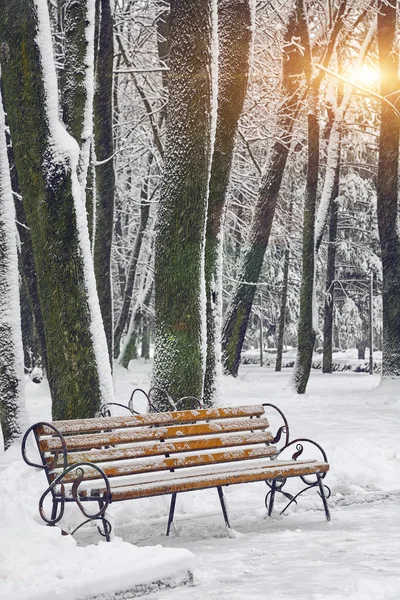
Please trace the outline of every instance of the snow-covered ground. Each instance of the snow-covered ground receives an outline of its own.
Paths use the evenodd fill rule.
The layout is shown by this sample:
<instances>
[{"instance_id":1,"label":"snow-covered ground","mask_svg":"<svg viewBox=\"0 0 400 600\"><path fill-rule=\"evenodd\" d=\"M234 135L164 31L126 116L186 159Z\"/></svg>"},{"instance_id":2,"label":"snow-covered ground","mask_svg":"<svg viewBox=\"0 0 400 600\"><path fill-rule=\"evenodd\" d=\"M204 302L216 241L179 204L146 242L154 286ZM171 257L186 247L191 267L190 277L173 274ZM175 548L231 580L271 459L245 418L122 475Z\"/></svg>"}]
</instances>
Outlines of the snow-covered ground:
<instances>
[{"instance_id":1,"label":"snow-covered ground","mask_svg":"<svg viewBox=\"0 0 400 600\"><path fill-rule=\"evenodd\" d=\"M232 525L238 534L234 539L227 537L215 489L178 495L175 525L179 536L168 538L164 536L170 498L162 497L121 503L111 506L117 540L111 544L99 543L95 528L82 529L76 536L77 546L69 537L61 537L56 530L44 527L37 515L37 499L44 485L44 475L25 466L12 448L0 460L0 497L7 500L0 523L0 599L34 600L43 587L41 598L84 598L96 594L128 589L139 583L176 576L179 582L189 570L193 573L193 584L168 589L160 588L146 596L150 599L193 600L220 598L261 600L270 597L276 600L400 600L400 440L399 436L400 398L397 384L377 388L379 376L347 372L328 375L313 370L307 395L297 397L290 385L290 369L275 374L271 369L248 364L240 369L239 379L223 378L221 404L230 405L263 402L274 402L285 412L291 427L291 437L310 437L325 447L331 467L325 482L332 488L331 506L332 522L326 523L320 500L314 490L300 498L298 507L290 509L288 515L265 518L265 484L257 483L228 487L225 492ZM131 372L117 370L116 381L117 400L126 403L134 386L149 387L150 364L131 363ZM31 422L49 417L46 384L29 383L27 391ZM59 589L59 595L50 595L51 587ZM17 498L21 504L16 508L11 498ZM30 589L20 587L30 580Z\"/></svg>"}]
</instances>

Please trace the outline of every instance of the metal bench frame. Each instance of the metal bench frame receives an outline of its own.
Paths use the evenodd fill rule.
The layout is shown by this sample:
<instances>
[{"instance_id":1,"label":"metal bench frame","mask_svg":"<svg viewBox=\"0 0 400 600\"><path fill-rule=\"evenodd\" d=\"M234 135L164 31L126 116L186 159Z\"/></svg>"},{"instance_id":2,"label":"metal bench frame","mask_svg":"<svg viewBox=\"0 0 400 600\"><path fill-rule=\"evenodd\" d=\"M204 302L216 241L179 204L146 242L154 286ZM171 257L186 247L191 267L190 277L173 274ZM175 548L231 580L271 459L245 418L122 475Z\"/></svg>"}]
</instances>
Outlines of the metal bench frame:
<instances>
[{"instance_id":1,"label":"metal bench frame","mask_svg":"<svg viewBox=\"0 0 400 600\"><path fill-rule=\"evenodd\" d=\"M33 425L26 431L22 443L22 455L24 460L28 465L45 471L49 485L39 500L39 513L47 525L54 526L60 522L64 514L66 502L75 502L86 519L71 532L72 536L84 525L92 521L100 521L103 528L97 527L100 534L109 541L112 528L111 522L107 519L106 511L113 499L112 488L109 479L101 467L97 463L81 462L68 465L68 453L67 442L62 434L53 423L41 422ZM323 503L326 519L330 521L330 514L327 501L331 494L329 487L323 481L327 472L315 473L308 475L298 475L306 486L294 496L284 489L287 482L288 477L279 477L264 480L269 488L265 500L268 516L272 515L276 493L281 494L289 501L281 511L282 515L292 503L297 503L297 498L309 489L317 488ZM289 442L289 426L286 418L282 411L274 405L269 403L262 403L263 407L271 408L278 412L283 422L272 441L274 445L283 440L283 445L276 454L271 455L271 465L285 451L289 448L296 448L290 460L295 461L303 454L305 444L310 444L321 453L324 462L328 463L326 453L320 445L308 438L299 438ZM50 428L59 439L62 447L62 458L59 451L54 453L54 457L50 463L46 459L46 453L41 451L39 444L40 439L37 430L43 427ZM87 496L81 494L79 490L80 485L85 479L85 471L87 467L95 469L103 480L105 489L102 494ZM33 462L27 457L27 439L33 433L41 458L41 464ZM220 503L226 526L230 528L227 510L221 485L214 485L217 489ZM172 493L166 534L169 535L175 512L177 492ZM76 478L72 485L70 495L65 494L65 487L63 482L68 474L76 469ZM143 392L148 398L149 407L154 409L150 400L150 395L138 388L132 393L130 402L127 408L134 415L140 414L133 409L133 396L138 391ZM50 493L52 501L52 510L50 516L46 515L44 508L44 502ZM97 513L89 513L83 503L96 501L98 505ZM51 474L60 457L62 462L62 471L54 480ZM109 415L109 405L104 405L100 414ZM94 481L94 489L98 488L98 480ZM200 407L201 402L195 399ZM157 442L162 443L161 437Z\"/></svg>"}]
</instances>

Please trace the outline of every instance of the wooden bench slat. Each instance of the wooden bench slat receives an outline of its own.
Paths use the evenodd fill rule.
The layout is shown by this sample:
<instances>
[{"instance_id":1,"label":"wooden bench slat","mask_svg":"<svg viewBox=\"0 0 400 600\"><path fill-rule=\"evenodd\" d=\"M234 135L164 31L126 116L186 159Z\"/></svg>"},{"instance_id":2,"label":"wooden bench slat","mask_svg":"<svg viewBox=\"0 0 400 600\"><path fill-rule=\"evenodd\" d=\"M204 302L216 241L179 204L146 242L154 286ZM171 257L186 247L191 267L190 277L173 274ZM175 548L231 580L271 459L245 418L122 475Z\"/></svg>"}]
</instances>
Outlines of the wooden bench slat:
<instances>
[{"instance_id":1,"label":"wooden bench slat","mask_svg":"<svg viewBox=\"0 0 400 600\"><path fill-rule=\"evenodd\" d=\"M70 435L80 433L92 433L104 431L106 429L119 429L135 427L141 427L147 425L165 425L195 421L248 417L252 416L257 417L264 415L264 407L261 405L244 406L224 408L213 408L161 413L151 413L143 415L120 417L106 417L53 422L54 426L64 435ZM38 435L53 434L52 430L43 426L37 429Z\"/></svg>"},{"instance_id":2,"label":"wooden bench slat","mask_svg":"<svg viewBox=\"0 0 400 600\"><path fill-rule=\"evenodd\" d=\"M136 429L125 430L75 436L70 436L65 439L68 449L75 450L86 450L106 446L153 440L161 440L173 438L180 439L184 437L190 437L222 434L226 432L259 430L268 428L268 422L265 418L250 419L231 419L224 421L219 421L190 425L178 425L167 427L144 427ZM59 438L56 437L39 440L39 445L42 452L62 450L62 445Z\"/></svg>"},{"instance_id":3,"label":"wooden bench slat","mask_svg":"<svg viewBox=\"0 0 400 600\"><path fill-rule=\"evenodd\" d=\"M274 479L278 477L292 477L326 472L330 469L328 463L313 461L267 461L264 467L253 467L247 464L245 469L239 467L234 470L224 472L220 470L200 475L192 475L172 474L167 478L119 486L112 489L112 501L114 502L136 498L163 495L178 492L191 491L213 487ZM93 496L104 493L104 489L93 489L88 492L83 492L82 496L88 495Z\"/></svg>"},{"instance_id":4,"label":"wooden bench slat","mask_svg":"<svg viewBox=\"0 0 400 600\"><path fill-rule=\"evenodd\" d=\"M147 443L139 444L130 447L104 448L100 450L80 451L68 453L68 464L74 464L80 462L86 462L99 463L162 455L215 449L258 444L268 444L273 441L273 437L270 431L258 431L254 432L247 432L232 434L227 434L222 437L199 438L190 440ZM47 463L50 464L54 458L50 455L47 459ZM58 466L62 466L62 455L60 455Z\"/></svg>"},{"instance_id":5,"label":"wooden bench slat","mask_svg":"<svg viewBox=\"0 0 400 600\"><path fill-rule=\"evenodd\" d=\"M138 474L186 468L248 460L264 458L275 455L277 451L276 447L270 446L268 447L245 448L227 451L194 455L185 455L181 457L165 458L153 458L143 461L132 461L129 463L110 466L103 466L102 469L108 477L119 477ZM84 473L84 480L90 480L102 478L96 469L85 468ZM76 472L73 471L64 478L63 483L69 483L75 481L77 478ZM52 474L54 478L61 472L56 471Z\"/></svg>"}]
</instances>

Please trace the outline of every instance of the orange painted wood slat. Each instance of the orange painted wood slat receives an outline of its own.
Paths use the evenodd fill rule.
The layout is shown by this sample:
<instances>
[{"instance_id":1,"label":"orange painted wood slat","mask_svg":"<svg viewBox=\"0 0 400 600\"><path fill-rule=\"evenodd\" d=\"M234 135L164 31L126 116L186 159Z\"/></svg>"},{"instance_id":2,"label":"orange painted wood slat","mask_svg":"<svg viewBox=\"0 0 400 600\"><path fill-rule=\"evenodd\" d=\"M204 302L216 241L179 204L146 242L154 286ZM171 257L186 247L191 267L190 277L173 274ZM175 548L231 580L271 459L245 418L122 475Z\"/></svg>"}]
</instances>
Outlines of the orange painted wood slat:
<instances>
[{"instance_id":1,"label":"orange painted wood slat","mask_svg":"<svg viewBox=\"0 0 400 600\"><path fill-rule=\"evenodd\" d=\"M250 419L247 418L243 419L233 419L190 425L186 424L167 427L145 427L127 430L72 436L65 438L68 449L75 450L88 450L105 446L132 443L143 441L158 440L177 438L213 435L243 431L259 430L268 428L268 422L265 418ZM45 452L61 450L62 446L59 437L40 439L39 446L41 451Z\"/></svg>"},{"instance_id":2,"label":"orange painted wood slat","mask_svg":"<svg viewBox=\"0 0 400 600\"><path fill-rule=\"evenodd\" d=\"M129 447L105 448L98 450L68 452L68 464L72 464L80 462L88 462L99 463L162 455L215 449L240 446L272 443L273 437L270 431L256 431L254 432L240 432L233 434L227 434L221 437L197 438L189 440L148 443L139 443ZM59 458L58 466L62 466L62 454ZM47 460L49 465L53 459L50 455Z\"/></svg>"},{"instance_id":3,"label":"orange painted wood slat","mask_svg":"<svg viewBox=\"0 0 400 600\"><path fill-rule=\"evenodd\" d=\"M185 476L173 473L167 478L122 486L112 488L112 502L143 497L148 497L209 488L213 487L268 480L280 477L293 477L301 475L308 475L327 472L329 468L328 463L313 461L268 461L264 467L252 468L249 464L245 470L242 465L238 464L237 469L226 472L221 471L198 475ZM103 493L105 489L97 488L87 492L83 492L82 496L92 495L95 497Z\"/></svg>"},{"instance_id":4,"label":"orange painted wood slat","mask_svg":"<svg viewBox=\"0 0 400 600\"><path fill-rule=\"evenodd\" d=\"M264 409L262 405L250 405L235 407L201 409L160 413L152 413L134 416L108 417L62 421L55 421L51 423L64 435L71 435L81 433L91 433L99 432L110 429L118 429L147 426L152 425L164 425L197 421L237 418L254 416L256 417L264 415ZM37 429L38 435L53 434L53 430L43 426Z\"/></svg>"},{"instance_id":5,"label":"orange painted wood slat","mask_svg":"<svg viewBox=\"0 0 400 600\"><path fill-rule=\"evenodd\" d=\"M186 455L178 457L168 458L153 458L121 464L109 466L108 465L101 467L108 477L119 477L137 474L197 467L209 465L225 463L264 458L275 455L277 451L276 447L271 446L265 447L259 447L253 448L245 448L233 450L194 455ZM88 480L101 479L99 472L86 466L84 469L84 480ZM64 478L63 483L69 483L75 481L77 478L76 472L72 471ZM56 471L53 476L60 475L60 471Z\"/></svg>"}]
</instances>

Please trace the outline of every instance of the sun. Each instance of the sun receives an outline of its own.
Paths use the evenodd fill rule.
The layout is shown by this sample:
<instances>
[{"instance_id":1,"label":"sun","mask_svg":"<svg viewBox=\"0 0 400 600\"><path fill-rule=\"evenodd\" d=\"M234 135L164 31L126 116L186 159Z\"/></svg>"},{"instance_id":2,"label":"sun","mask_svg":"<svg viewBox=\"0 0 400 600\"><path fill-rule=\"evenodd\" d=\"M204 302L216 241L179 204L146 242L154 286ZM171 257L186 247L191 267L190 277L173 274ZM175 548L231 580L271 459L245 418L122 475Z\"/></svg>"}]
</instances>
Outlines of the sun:
<instances>
[{"instance_id":1,"label":"sun","mask_svg":"<svg viewBox=\"0 0 400 600\"><path fill-rule=\"evenodd\" d=\"M351 75L351 77L355 83L361 86L370 88L371 87L376 87L379 82L379 71L368 65L364 64L360 69L355 69Z\"/></svg>"}]
</instances>

